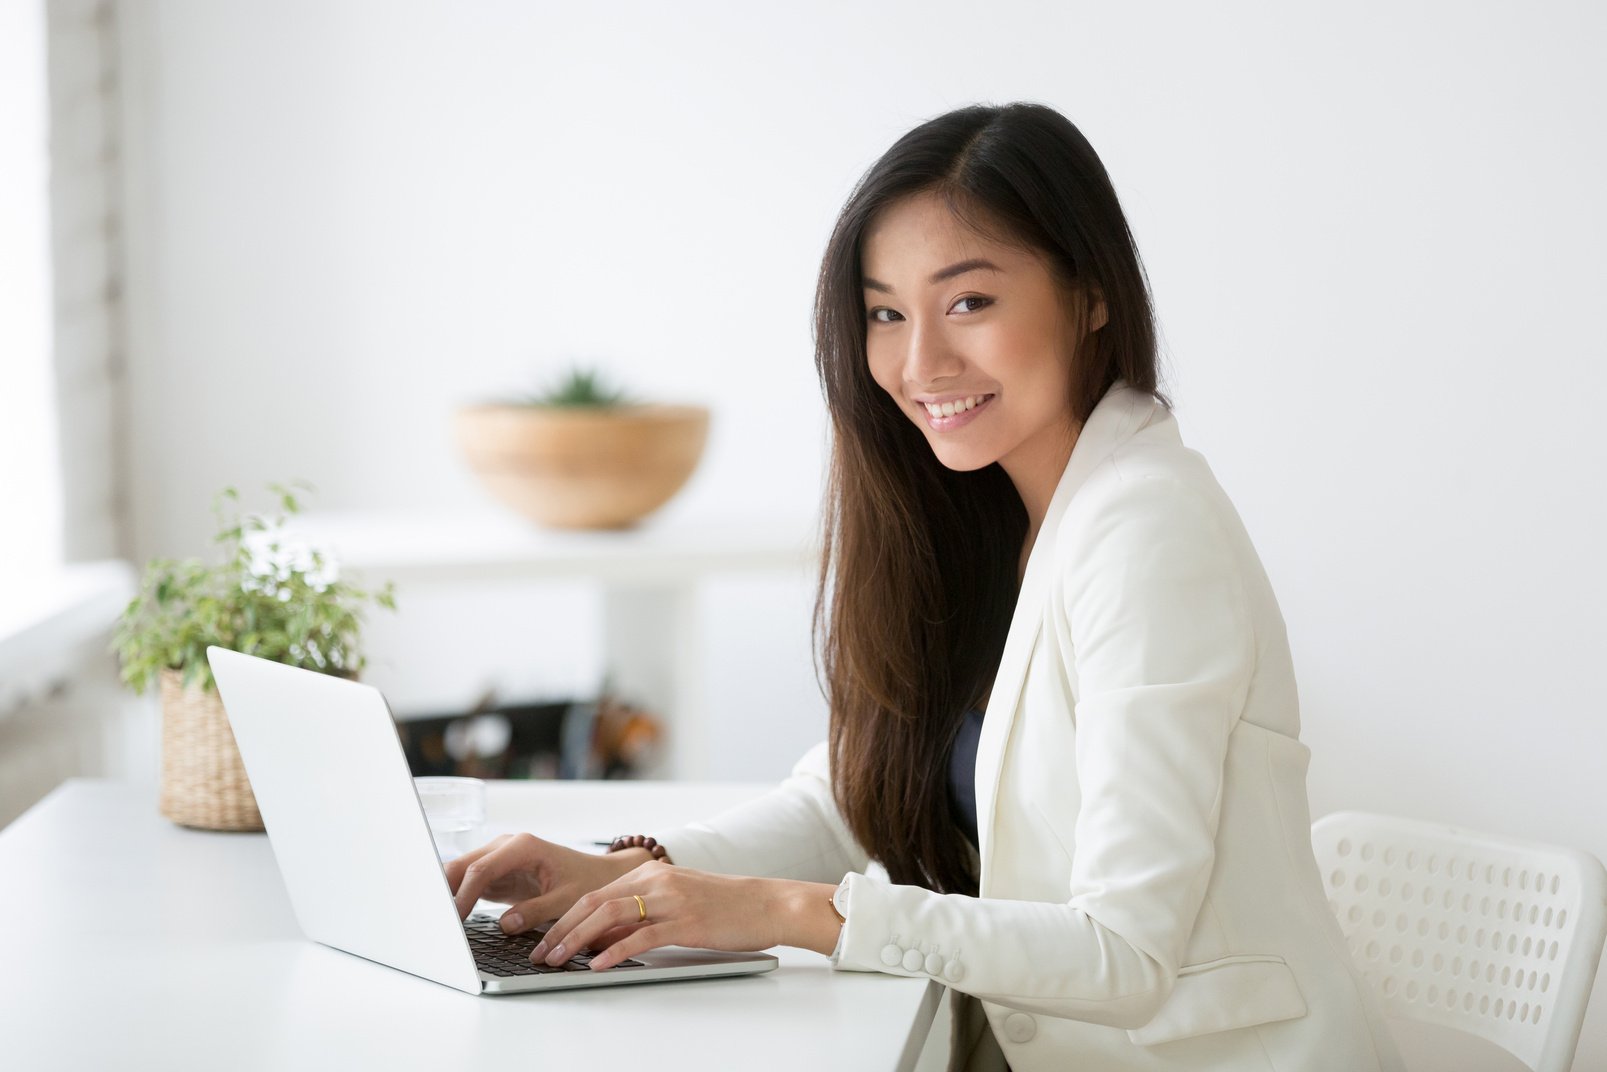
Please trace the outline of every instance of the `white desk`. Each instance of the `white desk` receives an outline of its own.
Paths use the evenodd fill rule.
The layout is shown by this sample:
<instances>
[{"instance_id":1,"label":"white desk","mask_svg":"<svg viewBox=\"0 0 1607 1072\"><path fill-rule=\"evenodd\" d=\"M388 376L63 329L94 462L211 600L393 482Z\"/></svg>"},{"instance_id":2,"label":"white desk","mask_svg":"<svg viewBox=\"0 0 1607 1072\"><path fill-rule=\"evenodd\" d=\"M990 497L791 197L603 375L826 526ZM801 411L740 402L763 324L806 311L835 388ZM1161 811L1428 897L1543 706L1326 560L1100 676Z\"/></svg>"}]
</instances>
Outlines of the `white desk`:
<instances>
[{"instance_id":1,"label":"white desk","mask_svg":"<svg viewBox=\"0 0 1607 1072\"><path fill-rule=\"evenodd\" d=\"M614 531L546 531L508 511L440 514L325 511L292 516L284 535L320 548L372 588L395 580L399 593L414 587L503 580L592 580L603 593L603 648L607 653L614 686L624 698L638 700L666 719L667 758L651 775L690 781L706 776L699 632L694 606L699 583L710 577L747 572L789 573L812 578L818 554L814 520L806 514L792 519L722 519L655 516L633 529Z\"/></svg>"},{"instance_id":2,"label":"white desk","mask_svg":"<svg viewBox=\"0 0 1607 1072\"><path fill-rule=\"evenodd\" d=\"M935 982L879 974L834 972L818 953L777 948L782 966L763 976L496 997L473 996L312 943L297 928L265 835L187 831L157 815L155 787L75 778L0 833L0 1066L21 1070L148 1069L375 1069L466 1070L637 1066L656 1070L765 1068L767 1072L913 1069L943 991ZM501 783L492 784L488 811L494 829L527 829L563 840L676 824L751 797L769 786L647 783Z\"/></svg>"}]
</instances>

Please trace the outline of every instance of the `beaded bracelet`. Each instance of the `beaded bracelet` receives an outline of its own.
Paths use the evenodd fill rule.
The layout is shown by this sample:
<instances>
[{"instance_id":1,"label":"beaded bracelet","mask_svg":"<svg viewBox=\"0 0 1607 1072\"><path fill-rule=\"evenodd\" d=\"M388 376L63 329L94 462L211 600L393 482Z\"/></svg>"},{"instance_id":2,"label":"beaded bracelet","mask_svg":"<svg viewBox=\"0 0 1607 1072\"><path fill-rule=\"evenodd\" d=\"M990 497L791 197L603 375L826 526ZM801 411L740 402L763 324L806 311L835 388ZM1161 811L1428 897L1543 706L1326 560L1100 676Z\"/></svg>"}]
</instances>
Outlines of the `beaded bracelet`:
<instances>
[{"instance_id":1,"label":"beaded bracelet","mask_svg":"<svg viewBox=\"0 0 1607 1072\"><path fill-rule=\"evenodd\" d=\"M667 850L652 837L638 834L636 835L623 835L615 838L610 844L606 852L611 853L628 848L639 847L648 849L653 859L669 863L667 856Z\"/></svg>"}]
</instances>

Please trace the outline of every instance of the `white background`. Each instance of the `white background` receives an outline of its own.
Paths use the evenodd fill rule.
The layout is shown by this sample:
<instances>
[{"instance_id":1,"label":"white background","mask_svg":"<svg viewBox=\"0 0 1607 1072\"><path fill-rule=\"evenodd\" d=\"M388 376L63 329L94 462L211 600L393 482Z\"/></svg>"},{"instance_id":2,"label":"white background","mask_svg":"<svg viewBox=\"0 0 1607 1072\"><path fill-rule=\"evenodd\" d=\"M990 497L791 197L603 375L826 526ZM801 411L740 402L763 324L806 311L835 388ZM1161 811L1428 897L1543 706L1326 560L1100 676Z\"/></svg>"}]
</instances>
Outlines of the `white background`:
<instances>
[{"instance_id":1,"label":"white background","mask_svg":"<svg viewBox=\"0 0 1607 1072\"><path fill-rule=\"evenodd\" d=\"M480 510L487 504L449 439L454 404L535 386L573 359L598 360L643 395L711 404L716 416L705 464L672 511L809 517L817 504L827 432L812 366L809 310L820 252L851 183L900 133L966 102L1030 99L1056 106L1083 129L1110 171L1151 275L1184 440L1204 453L1243 515L1283 604L1301 683L1313 813L1358 806L1578 846L1607 859L1603 786L1603 445L1596 411L1607 384L1600 320L1607 239L1606 8L1598 4L647 4L146 2L123 9L134 518L139 555L202 553L215 489L304 476L320 487L315 507ZM427 599L373 628L374 680L404 709L466 700L488 681L537 689L567 660L553 624L587 614L582 593L506 590ZM776 778L824 726L809 660L805 582L713 591L705 609L721 675L710 705L726 744L710 767L727 779ZM1607 1010L1598 996L1578 1067L1607 1066Z\"/></svg>"},{"instance_id":2,"label":"white background","mask_svg":"<svg viewBox=\"0 0 1607 1072\"><path fill-rule=\"evenodd\" d=\"M44 6L32 3L0 4L0 151L0 384L0 512L30 519L32 523L0 525L0 591L20 591L44 563L53 566L61 560L62 525L58 475L51 467L38 464L39 452L32 445L55 440L57 429L48 362L36 358L51 347L50 237L45 28Z\"/></svg>"}]
</instances>

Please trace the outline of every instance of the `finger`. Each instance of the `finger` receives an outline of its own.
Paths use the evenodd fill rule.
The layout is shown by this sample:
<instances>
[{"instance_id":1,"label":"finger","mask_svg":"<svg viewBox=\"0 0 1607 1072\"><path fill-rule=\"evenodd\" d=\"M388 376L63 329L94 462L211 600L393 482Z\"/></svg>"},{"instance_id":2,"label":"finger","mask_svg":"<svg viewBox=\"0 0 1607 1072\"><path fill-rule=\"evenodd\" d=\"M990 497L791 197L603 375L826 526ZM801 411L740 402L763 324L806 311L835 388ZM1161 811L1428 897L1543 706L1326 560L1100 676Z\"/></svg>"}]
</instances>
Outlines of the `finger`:
<instances>
[{"instance_id":1,"label":"finger","mask_svg":"<svg viewBox=\"0 0 1607 1072\"><path fill-rule=\"evenodd\" d=\"M460 888L456 891L455 900L460 918L465 920L487 886L524 864L521 846L517 841L511 839L502 845L479 857L466 866Z\"/></svg>"},{"instance_id":2,"label":"finger","mask_svg":"<svg viewBox=\"0 0 1607 1072\"><path fill-rule=\"evenodd\" d=\"M512 904L500 918L504 933L513 934L523 933L535 929L548 929L569 905L566 900L574 892L558 890Z\"/></svg>"},{"instance_id":3,"label":"finger","mask_svg":"<svg viewBox=\"0 0 1607 1072\"><path fill-rule=\"evenodd\" d=\"M566 884L525 900L512 904L501 918L503 932L510 934L522 933L534 929L548 930L578 899L574 885Z\"/></svg>"},{"instance_id":4,"label":"finger","mask_svg":"<svg viewBox=\"0 0 1607 1072\"><path fill-rule=\"evenodd\" d=\"M624 875L575 899L564 909L557 920L547 930L543 940L532 950L531 961L541 961L555 946L564 945L571 951L582 948L569 939L573 929L596 911L599 906L611 899L626 896L627 892L647 894L647 888L642 885L641 871L650 864L643 864ZM632 919L624 922L640 922L639 912L632 915Z\"/></svg>"},{"instance_id":5,"label":"finger","mask_svg":"<svg viewBox=\"0 0 1607 1072\"><path fill-rule=\"evenodd\" d=\"M555 937L550 930L546 939L531 954L535 960L542 945L547 947L544 959L551 965L560 964L582 949L593 948L594 939L610 929L640 920L637 900L633 897L615 898L600 901L574 928Z\"/></svg>"},{"instance_id":6,"label":"finger","mask_svg":"<svg viewBox=\"0 0 1607 1072\"><path fill-rule=\"evenodd\" d=\"M648 922L635 928L618 940L607 944L604 949L591 960L590 966L594 971L611 967L623 960L665 945L675 944L672 934L674 928L672 924Z\"/></svg>"},{"instance_id":7,"label":"finger","mask_svg":"<svg viewBox=\"0 0 1607 1072\"><path fill-rule=\"evenodd\" d=\"M549 951L560 945L565 945L567 937L579 923L588 917L609 896L614 883L579 896L547 930L541 941L533 949L529 958L534 962L541 961L548 956Z\"/></svg>"},{"instance_id":8,"label":"finger","mask_svg":"<svg viewBox=\"0 0 1607 1072\"><path fill-rule=\"evenodd\" d=\"M638 930L654 924L652 920L612 928L600 935L593 943L593 948L600 950L604 949Z\"/></svg>"},{"instance_id":9,"label":"finger","mask_svg":"<svg viewBox=\"0 0 1607 1072\"><path fill-rule=\"evenodd\" d=\"M508 839L510 835L502 835L485 845L462 854L447 862L444 867L450 890L456 894L468 866L497 847Z\"/></svg>"}]
</instances>

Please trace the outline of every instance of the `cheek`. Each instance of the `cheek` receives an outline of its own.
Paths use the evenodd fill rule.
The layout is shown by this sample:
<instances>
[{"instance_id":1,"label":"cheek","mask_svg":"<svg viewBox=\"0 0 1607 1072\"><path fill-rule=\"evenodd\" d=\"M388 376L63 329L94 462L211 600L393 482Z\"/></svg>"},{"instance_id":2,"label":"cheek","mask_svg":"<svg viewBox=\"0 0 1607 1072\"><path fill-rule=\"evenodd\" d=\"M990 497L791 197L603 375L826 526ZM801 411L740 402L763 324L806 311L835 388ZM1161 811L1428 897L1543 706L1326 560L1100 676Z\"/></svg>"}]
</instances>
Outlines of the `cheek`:
<instances>
[{"instance_id":1,"label":"cheek","mask_svg":"<svg viewBox=\"0 0 1607 1072\"><path fill-rule=\"evenodd\" d=\"M1027 389L1034 397L1052 405L1062 395L1069 382L1069 361L1062 353L1056 340L1044 336L1039 332L1021 332L1010 338L1001 340L997 352L1006 357L999 363L999 378L1012 381Z\"/></svg>"},{"instance_id":2,"label":"cheek","mask_svg":"<svg viewBox=\"0 0 1607 1072\"><path fill-rule=\"evenodd\" d=\"M889 360L884 356L879 356L876 347L867 347L868 356L867 365L872 378L881 389L896 398L900 398L902 385L899 370L895 362Z\"/></svg>"}]
</instances>

